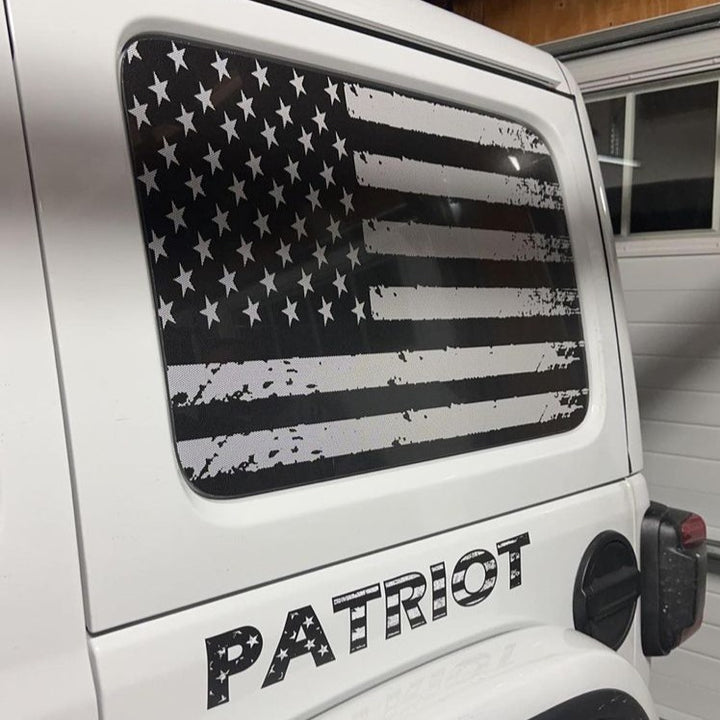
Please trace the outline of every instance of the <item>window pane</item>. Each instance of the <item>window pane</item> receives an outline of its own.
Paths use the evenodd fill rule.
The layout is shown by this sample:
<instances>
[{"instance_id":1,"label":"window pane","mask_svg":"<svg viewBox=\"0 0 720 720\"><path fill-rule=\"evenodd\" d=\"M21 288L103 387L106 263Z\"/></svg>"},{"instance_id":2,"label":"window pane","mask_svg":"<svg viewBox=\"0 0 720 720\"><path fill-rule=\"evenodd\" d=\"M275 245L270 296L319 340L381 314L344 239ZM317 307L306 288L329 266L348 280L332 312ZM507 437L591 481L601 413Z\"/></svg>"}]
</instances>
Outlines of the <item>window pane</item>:
<instances>
[{"instance_id":1,"label":"window pane","mask_svg":"<svg viewBox=\"0 0 720 720\"><path fill-rule=\"evenodd\" d=\"M587 107L597 151L599 156L613 230L616 235L620 233L622 187L622 163L624 151L625 97L588 103Z\"/></svg>"},{"instance_id":2,"label":"window pane","mask_svg":"<svg viewBox=\"0 0 720 720\"><path fill-rule=\"evenodd\" d=\"M193 487L207 496L232 497L418 462L564 432L581 424L589 400L579 300L563 196L547 145L522 123L303 67L176 38L144 37L133 43L122 68L127 127L159 323L178 460Z\"/></svg>"},{"instance_id":3,"label":"window pane","mask_svg":"<svg viewBox=\"0 0 720 720\"><path fill-rule=\"evenodd\" d=\"M635 146L634 156L638 164L633 173L631 209L631 233L639 232L710 228L712 224L712 207L717 94L717 82L639 94L636 100Z\"/></svg>"}]
</instances>

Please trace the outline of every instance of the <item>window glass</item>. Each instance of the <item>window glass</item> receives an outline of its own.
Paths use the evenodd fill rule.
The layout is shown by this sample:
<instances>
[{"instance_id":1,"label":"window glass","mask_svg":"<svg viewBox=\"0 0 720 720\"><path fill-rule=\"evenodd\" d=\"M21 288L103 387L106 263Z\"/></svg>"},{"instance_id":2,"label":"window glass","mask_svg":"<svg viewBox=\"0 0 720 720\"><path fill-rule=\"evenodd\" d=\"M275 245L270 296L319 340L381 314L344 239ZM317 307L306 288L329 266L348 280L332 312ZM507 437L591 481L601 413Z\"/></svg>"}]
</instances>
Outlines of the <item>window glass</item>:
<instances>
[{"instance_id":1,"label":"window glass","mask_svg":"<svg viewBox=\"0 0 720 720\"><path fill-rule=\"evenodd\" d=\"M140 211L156 303L178 460L193 488L212 497L231 497L410 463L566 431L581 423L587 404L587 382L578 295L561 191L547 146L533 131L520 123L318 71L175 38L141 37L128 44L123 56L122 81L128 133Z\"/></svg>"},{"instance_id":2,"label":"window glass","mask_svg":"<svg viewBox=\"0 0 720 720\"><path fill-rule=\"evenodd\" d=\"M599 159L614 233L619 235L621 228L622 183L623 176L625 121L625 97L592 102L587 105L587 109L591 124L595 143Z\"/></svg>"},{"instance_id":3,"label":"window glass","mask_svg":"<svg viewBox=\"0 0 720 720\"><path fill-rule=\"evenodd\" d=\"M710 228L712 224L713 179L715 162L717 83L713 82L638 94L636 98L636 115L634 139L634 158L637 164L633 171L630 231L634 233L657 231Z\"/></svg>"}]
</instances>

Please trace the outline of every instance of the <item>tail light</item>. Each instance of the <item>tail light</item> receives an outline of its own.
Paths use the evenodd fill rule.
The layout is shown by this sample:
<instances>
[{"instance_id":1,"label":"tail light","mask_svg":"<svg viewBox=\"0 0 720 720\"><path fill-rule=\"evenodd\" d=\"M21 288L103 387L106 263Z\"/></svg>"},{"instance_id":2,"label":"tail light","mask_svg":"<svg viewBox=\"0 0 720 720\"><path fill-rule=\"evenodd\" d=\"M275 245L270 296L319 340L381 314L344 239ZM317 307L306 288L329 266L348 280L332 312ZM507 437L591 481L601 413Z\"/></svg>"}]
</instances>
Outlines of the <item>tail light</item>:
<instances>
[{"instance_id":1,"label":"tail light","mask_svg":"<svg viewBox=\"0 0 720 720\"><path fill-rule=\"evenodd\" d=\"M698 515L652 502L644 517L641 530L641 624L643 652L648 656L666 655L695 632L702 622L705 597L707 565L706 548L706 528L703 519Z\"/></svg>"}]
</instances>

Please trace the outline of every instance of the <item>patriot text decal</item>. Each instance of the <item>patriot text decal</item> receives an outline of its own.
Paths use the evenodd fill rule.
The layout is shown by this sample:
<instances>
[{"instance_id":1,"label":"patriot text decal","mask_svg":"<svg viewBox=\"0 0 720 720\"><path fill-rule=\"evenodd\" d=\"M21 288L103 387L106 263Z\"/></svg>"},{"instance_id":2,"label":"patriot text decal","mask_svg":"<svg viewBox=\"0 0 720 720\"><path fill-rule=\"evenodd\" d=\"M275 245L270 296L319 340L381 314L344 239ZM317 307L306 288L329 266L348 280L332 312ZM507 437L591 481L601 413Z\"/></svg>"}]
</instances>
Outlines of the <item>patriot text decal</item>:
<instances>
[{"instance_id":1,"label":"patriot text decal","mask_svg":"<svg viewBox=\"0 0 720 720\"><path fill-rule=\"evenodd\" d=\"M123 55L122 82L131 153L163 347L177 455L187 478L198 491L216 497L230 497L416 462L562 432L579 425L587 408L587 381L578 296L562 196L548 147L523 124L370 83L176 38L144 36L128 45Z\"/></svg>"}]
</instances>

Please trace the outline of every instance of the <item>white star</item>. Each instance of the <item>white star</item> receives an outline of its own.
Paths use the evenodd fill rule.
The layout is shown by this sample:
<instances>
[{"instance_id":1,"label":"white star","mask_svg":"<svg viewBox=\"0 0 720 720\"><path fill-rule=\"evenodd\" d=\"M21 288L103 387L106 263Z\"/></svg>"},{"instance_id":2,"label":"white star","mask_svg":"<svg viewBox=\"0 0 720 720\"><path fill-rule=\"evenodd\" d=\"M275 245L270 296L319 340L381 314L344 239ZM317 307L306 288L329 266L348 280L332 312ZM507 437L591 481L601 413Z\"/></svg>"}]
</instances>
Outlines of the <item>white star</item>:
<instances>
[{"instance_id":1,"label":"white star","mask_svg":"<svg viewBox=\"0 0 720 720\"><path fill-rule=\"evenodd\" d=\"M311 119L317 124L318 128L318 135L324 130L328 130L325 121L325 117L326 113L321 113L316 104L315 109L317 114Z\"/></svg>"},{"instance_id":2,"label":"white star","mask_svg":"<svg viewBox=\"0 0 720 720\"><path fill-rule=\"evenodd\" d=\"M336 288L338 292L338 298L340 298L343 292L347 292L345 281L346 275L341 275L336 268L336 278L332 283Z\"/></svg>"},{"instance_id":3,"label":"white star","mask_svg":"<svg viewBox=\"0 0 720 720\"><path fill-rule=\"evenodd\" d=\"M280 651L277 656L278 659L283 660L287 658L288 656L288 650L284 648L281 648Z\"/></svg>"},{"instance_id":4,"label":"white star","mask_svg":"<svg viewBox=\"0 0 720 720\"><path fill-rule=\"evenodd\" d=\"M258 215L257 219L252 223L257 226L260 234L261 239L267 232L269 235L268 219L268 215L262 215L258 209Z\"/></svg>"},{"instance_id":5,"label":"white star","mask_svg":"<svg viewBox=\"0 0 720 720\"><path fill-rule=\"evenodd\" d=\"M301 128L302 132L299 142L304 146L305 150L305 155L307 155L309 151L311 151L314 149L311 142L312 134L307 132L304 128Z\"/></svg>"},{"instance_id":6,"label":"white star","mask_svg":"<svg viewBox=\"0 0 720 720\"><path fill-rule=\"evenodd\" d=\"M291 326L293 320L299 321L298 317L296 312L297 302L292 302L291 304L289 297L286 300L286 308L281 311L283 313L287 315L288 321L288 325Z\"/></svg>"},{"instance_id":7,"label":"white star","mask_svg":"<svg viewBox=\"0 0 720 720\"><path fill-rule=\"evenodd\" d=\"M126 57L129 65L132 61L135 58L142 60L141 56L137 49L138 42L136 41L128 45L126 52Z\"/></svg>"},{"instance_id":8,"label":"white star","mask_svg":"<svg viewBox=\"0 0 720 720\"><path fill-rule=\"evenodd\" d=\"M323 317L323 322L326 327L328 320L334 320L332 313L332 302L326 302L325 298L322 298L322 307L318 311Z\"/></svg>"},{"instance_id":9,"label":"white star","mask_svg":"<svg viewBox=\"0 0 720 720\"><path fill-rule=\"evenodd\" d=\"M339 102L338 91L338 84L330 82L332 81L328 77L328 84L324 91L329 94L331 105L332 106L336 100Z\"/></svg>"},{"instance_id":10,"label":"white star","mask_svg":"<svg viewBox=\"0 0 720 720\"><path fill-rule=\"evenodd\" d=\"M185 63L184 58L185 48L179 49L176 46L174 42L172 42L172 51L166 54L174 63L176 74L181 67L188 69Z\"/></svg>"},{"instance_id":11,"label":"white star","mask_svg":"<svg viewBox=\"0 0 720 720\"><path fill-rule=\"evenodd\" d=\"M359 248L355 247L351 244L349 244L350 251L347 253L347 257L351 264L351 269L353 269L356 265L360 265L360 260L359 262L358 256Z\"/></svg>"},{"instance_id":12,"label":"white star","mask_svg":"<svg viewBox=\"0 0 720 720\"><path fill-rule=\"evenodd\" d=\"M281 203L286 204L283 196L283 186L276 183L273 178L273 188L269 194L275 199L276 205L276 209Z\"/></svg>"},{"instance_id":13,"label":"white star","mask_svg":"<svg viewBox=\"0 0 720 720\"><path fill-rule=\"evenodd\" d=\"M275 137L275 127L268 124L266 120L264 120L264 130L260 134L266 139L268 150L273 144L278 145L277 141Z\"/></svg>"},{"instance_id":14,"label":"white star","mask_svg":"<svg viewBox=\"0 0 720 720\"><path fill-rule=\"evenodd\" d=\"M204 115L208 107L215 110L215 108L210 98L211 98L212 88L206 90L200 82L199 85L199 90L201 91L193 96L200 101L202 105L203 113Z\"/></svg>"},{"instance_id":15,"label":"white star","mask_svg":"<svg viewBox=\"0 0 720 720\"><path fill-rule=\"evenodd\" d=\"M296 92L298 99L301 94L305 94L305 90L303 86L304 76L300 75L300 77L293 68L293 78L289 83L295 87Z\"/></svg>"},{"instance_id":16,"label":"white star","mask_svg":"<svg viewBox=\"0 0 720 720\"><path fill-rule=\"evenodd\" d=\"M200 262L203 267L205 259L209 258L211 261L213 258L209 248L211 240L204 240L198 232L198 242L194 248L200 255Z\"/></svg>"},{"instance_id":17,"label":"white star","mask_svg":"<svg viewBox=\"0 0 720 720\"><path fill-rule=\"evenodd\" d=\"M176 143L172 144L168 144L166 139L167 138L163 137L163 148L157 151L164 157L168 170L172 163L179 164L175 156L175 149L177 145Z\"/></svg>"},{"instance_id":18,"label":"white star","mask_svg":"<svg viewBox=\"0 0 720 720\"><path fill-rule=\"evenodd\" d=\"M304 297L306 297L308 293L314 292L311 284L312 274L306 274L302 268L301 270L301 279L297 282L303 289Z\"/></svg>"},{"instance_id":19,"label":"white star","mask_svg":"<svg viewBox=\"0 0 720 720\"><path fill-rule=\"evenodd\" d=\"M309 184L309 193L305 196L311 204L311 209L315 210L315 207L320 207L319 196L319 190L315 190L311 184Z\"/></svg>"},{"instance_id":20,"label":"white star","mask_svg":"<svg viewBox=\"0 0 720 720\"><path fill-rule=\"evenodd\" d=\"M336 184L332 176L333 170L333 166L328 166L323 160L323 170L320 174L326 182L326 189L332 184Z\"/></svg>"},{"instance_id":21,"label":"white star","mask_svg":"<svg viewBox=\"0 0 720 720\"><path fill-rule=\"evenodd\" d=\"M267 80L267 67L262 67L257 60L255 62L256 66L256 70L251 73L252 75L256 77L259 86L259 90L262 90L263 86L265 85L269 86L269 82Z\"/></svg>"},{"instance_id":22,"label":"white star","mask_svg":"<svg viewBox=\"0 0 720 720\"><path fill-rule=\"evenodd\" d=\"M319 269L323 264L327 264L327 260L325 256L326 251L326 247L322 246L316 241L316 249L312 254L317 260Z\"/></svg>"},{"instance_id":23,"label":"white star","mask_svg":"<svg viewBox=\"0 0 720 720\"><path fill-rule=\"evenodd\" d=\"M229 297L231 291L237 291L234 279L237 272L229 272L225 266L223 265L224 276L218 281L225 287L226 293L226 297Z\"/></svg>"},{"instance_id":24,"label":"white star","mask_svg":"<svg viewBox=\"0 0 720 720\"><path fill-rule=\"evenodd\" d=\"M320 653L321 657L328 653L329 651L327 645L322 644L319 650L319 655Z\"/></svg>"},{"instance_id":25,"label":"white star","mask_svg":"<svg viewBox=\"0 0 720 720\"><path fill-rule=\"evenodd\" d=\"M191 189L193 194L193 200L195 200L198 194L202 196L206 196L201 186L203 175L195 176L193 171L194 170L190 169L190 176L189 180L185 182L185 185Z\"/></svg>"},{"instance_id":26,"label":"white star","mask_svg":"<svg viewBox=\"0 0 720 720\"><path fill-rule=\"evenodd\" d=\"M149 248L153 251L154 255L155 262L157 262L160 256L168 257L164 249L164 244L165 236L158 236L152 231L152 241L148 244Z\"/></svg>"},{"instance_id":27,"label":"white star","mask_svg":"<svg viewBox=\"0 0 720 720\"><path fill-rule=\"evenodd\" d=\"M245 267L248 262L253 262L254 260L252 253L252 242L246 242L241 236L241 242L240 246L236 251L242 256L243 262L243 267Z\"/></svg>"},{"instance_id":28,"label":"white star","mask_svg":"<svg viewBox=\"0 0 720 720\"><path fill-rule=\"evenodd\" d=\"M217 71L218 75L218 82L222 81L224 76L230 78L230 75L227 69L228 58L221 59L217 51L215 53L216 61L210 64Z\"/></svg>"},{"instance_id":29,"label":"white star","mask_svg":"<svg viewBox=\"0 0 720 720\"><path fill-rule=\"evenodd\" d=\"M211 171L211 175L214 175L215 169L222 171L222 167L219 160L220 153L220 149L214 151L208 142L208 155L202 157L209 163Z\"/></svg>"},{"instance_id":30,"label":"white star","mask_svg":"<svg viewBox=\"0 0 720 720\"><path fill-rule=\"evenodd\" d=\"M184 297L187 290L195 291L194 287L191 280L192 270L185 271L181 264L179 264L179 275L173 280L178 283L181 287L182 296Z\"/></svg>"},{"instance_id":31,"label":"white star","mask_svg":"<svg viewBox=\"0 0 720 720\"><path fill-rule=\"evenodd\" d=\"M227 135L227 142L230 143L233 137L240 139L235 129L237 119L230 119L226 113L224 113L224 118L225 122L219 126L224 130Z\"/></svg>"},{"instance_id":32,"label":"white star","mask_svg":"<svg viewBox=\"0 0 720 720\"><path fill-rule=\"evenodd\" d=\"M294 184L295 180L301 180L298 172L298 167L299 161L293 162L290 156L288 154L288 165L284 168L290 177L291 184Z\"/></svg>"},{"instance_id":33,"label":"white star","mask_svg":"<svg viewBox=\"0 0 720 720\"><path fill-rule=\"evenodd\" d=\"M314 621L312 617L310 617L306 616L304 620L303 625L307 628L311 627L314 623Z\"/></svg>"},{"instance_id":34,"label":"white star","mask_svg":"<svg viewBox=\"0 0 720 720\"><path fill-rule=\"evenodd\" d=\"M315 645L315 640L313 639L309 639L305 645L305 647L307 650L311 650Z\"/></svg>"},{"instance_id":35,"label":"white star","mask_svg":"<svg viewBox=\"0 0 720 720\"><path fill-rule=\"evenodd\" d=\"M227 222L228 211L221 212L218 205L216 203L216 214L213 219L213 222L217 225L218 231L218 235L222 237L222 233L226 230L231 231Z\"/></svg>"},{"instance_id":36,"label":"white star","mask_svg":"<svg viewBox=\"0 0 720 720\"><path fill-rule=\"evenodd\" d=\"M252 648L254 645L258 644L259 641L257 636L255 635L251 635L253 636L249 636L249 638L247 642L248 646Z\"/></svg>"},{"instance_id":37,"label":"white star","mask_svg":"<svg viewBox=\"0 0 720 720\"><path fill-rule=\"evenodd\" d=\"M129 108L128 111L131 114L136 118L138 130L141 127L142 123L146 123L150 125L147 115L147 110L148 104L139 104L136 97L133 95L134 106L133 108Z\"/></svg>"},{"instance_id":38,"label":"white star","mask_svg":"<svg viewBox=\"0 0 720 720\"><path fill-rule=\"evenodd\" d=\"M270 274L266 268L264 268L264 275L263 279L258 282L266 287L267 295L269 297L271 292L273 291L277 292L277 289L275 285L275 273Z\"/></svg>"},{"instance_id":39,"label":"white star","mask_svg":"<svg viewBox=\"0 0 720 720\"><path fill-rule=\"evenodd\" d=\"M181 103L181 115L176 118L175 117L176 121L182 124L184 129L185 135L186 137L190 131L196 131L196 128L194 127L193 118L194 112L187 112Z\"/></svg>"},{"instance_id":40,"label":"white star","mask_svg":"<svg viewBox=\"0 0 720 720\"><path fill-rule=\"evenodd\" d=\"M136 178L145 185L146 195L149 195L152 189L159 191L159 189L155 181L155 177L157 170L149 171L145 163L143 163L143 167L144 173Z\"/></svg>"},{"instance_id":41,"label":"white star","mask_svg":"<svg viewBox=\"0 0 720 720\"><path fill-rule=\"evenodd\" d=\"M252 109L252 105L253 99L246 97L244 91L241 91L241 101L235 104L241 108L244 114L244 118L247 122L249 116L255 117L255 113Z\"/></svg>"},{"instance_id":42,"label":"white star","mask_svg":"<svg viewBox=\"0 0 720 720\"><path fill-rule=\"evenodd\" d=\"M360 302L356 297L356 302L354 308L350 311L356 315L357 324L359 324L361 320L365 319L364 302Z\"/></svg>"},{"instance_id":43,"label":"white star","mask_svg":"<svg viewBox=\"0 0 720 720\"><path fill-rule=\"evenodd\" d=\"M166 91L166 87L169 81L163 81L161 82L158 78L156 73L154 73L154 84L147 87L149 90L153 91L156 95L158 106L160 105L163 100L167 100L169 102L169 98Z\"/></svg>"},{"instance_id":44,"label":"white star","mask_svg":"<svg viewBox=\"0 0 720 720\"><path fill-rule=\"evenodd\" d=\"M246 309L241 311L248 316L251 328L255 321L261 322L261 319L259 315L258 310L259 302L252 303L248 297L248 305Z\"/></svg>"},{"instance_id":45,"label":"white star","mask_svg":"<svg viewBox=\"0 0 720 720\"><path fill-rule=\"evenodd\" d=\"M281 258L282 262L283 269L288 263L293 263L290 254L290 245L284 243L281 238L280 243L280 248L275 252Z\"/></svg>"},{"instance_id":46,"label":"white star","mask_svg":"<svg viewBox=\"0 0 720 720\"><path fill-rule=\"evenodd\" d=\"M217 311L218 301L211 303L210 302L206 295L205 298L205 309L199 311L201 314L206 316L208 324L208 328L210 328L213 322L219 322L219 319L217 315Z\"/></svg>"},{"instance_id":47,"label":"white star","mask_svg":"<svg viewBox=\"0 0 720 720\"><path fill-rule=\"evenodd\" d=\"M253 176L253 180L255 180L257 174L263 175L263 173L260 166L261 156L255 156L250 148L249 152L250 158L245 164L251 169Z\"/></svg>"},{"instance_id":48,"label":"white star","mask_svg":"<svg viewBox=\"0 0 720 720\"><path fill-rule=\"evenodd\" d=\"M353 194L346 192L343 188L343 197L340 202L344 205L345 209L346 215L349 214L350 210L353 210L354 208L352 201Z\"/></svg>"},{"instance_id":49,"label":"white star","mask_svg":"<svg viewBox=\"0 0 720 720\"><path fill-rule=\"evenodd\" d=\"M289 105L285 105L281 97L279 100L281 106L275 112L281 117L283 124L283 129L288 124L293 124L290 114L291 106Z\"/></svg>"},{"instance_id":50,"label":"white star","mask_svg":"<svg viewBox=\"0 0 720 720\"><path fill-rule=\"evenodd\" d=\"M164 329L167 323L169 322L176 323L172 315L172 309L173 301L168 302L170 303L165 303L160 295L160 305L157 310L159 316L162 322L163 328Z\"/></svg>"},{"instance_id":51,"label":"white star","mask_svg":"<svg viewBox=\"0 0 720 720\"><path fill-rule=\"evenodd\" d=\"M338 160L347 155L345 148L345 144L346 140L340 137L336 131L336 141L332 145L336 150L338 154Z\"/></svg>"},{"instance_id":52,"label":"white star","mask_svg":"<svg viewBox=\"0 0 720 720\"><path fill-rule=\"evenodd\" d=\"M336 221L331 216L331 221L327 228L331 235L331 242L333 243L342 236L339 231L340 221Z\"/></svg>"},{"instance_id":53,"label":"white star","mask_svg":"<svg viewBox=\"0 0 720 720\"><path fill-rule=\"evenodd\" d=\"M244 187L245 181L237 179L234 172L232 176L233 180L233 184L227 189L235 195L236 205L239 205L239 199L247 199L244 191Z\"/></svg>"},{"instance_id":54,"label":"white star","mask_svg":"<svg viewBox=\"0 0 720 720\"><path fill-rule=\"evenodd\" d=\"M173 222L174 228L174 232L178 233L177 232L179 226L187 227L184 221L183 217L184 211L184 207L176 207L174 203L175 202L171 202L171 211L165 216Z\"/></svg>"},{"instance_id":55,"label":"white star","mask_svg":"<svg viewBox=\"0 0 720 720\"><path fill-rule=\"evenodd\" d=\"M305 228L305 218L301 218L296 212L295 217L295 222L290 226L296 231L297 235L297 239L300 240L302 236L307 236Z\"/></svg>"}]
</instances>

